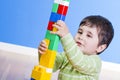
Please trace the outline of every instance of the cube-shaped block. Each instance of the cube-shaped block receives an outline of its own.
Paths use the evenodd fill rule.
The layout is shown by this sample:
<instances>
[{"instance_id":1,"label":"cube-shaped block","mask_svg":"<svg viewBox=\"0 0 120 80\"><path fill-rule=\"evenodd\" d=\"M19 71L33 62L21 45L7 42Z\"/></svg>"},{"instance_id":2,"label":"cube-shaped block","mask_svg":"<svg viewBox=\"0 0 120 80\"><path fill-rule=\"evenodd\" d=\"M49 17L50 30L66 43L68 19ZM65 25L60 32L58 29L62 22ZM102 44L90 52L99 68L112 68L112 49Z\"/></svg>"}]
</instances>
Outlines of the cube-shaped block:
<instances>
[{"instance_id":1,"label":"cube-shaped block","mask_svg":"<svg viewBox=\"0 0 120 80\"><path fill-rule=\"evenodd\" d=\"M32 78L31 78L30 80L36 80Z\"/></svg>"},{"instance_id":2,"label":"cube-shaped block","mask_svg":"<svg viewBox=\"0 0 120 80\"><path fill-rule=\"evenodd\" d=\"M49 46L50 42L50 40L48 39L44 39L44 41L45 41L47 46Z\"/></svg>"},{"instance_id":3,"label":"cube-shaped block","mask_svg":"<svg viewBox=\"0 0 120 80\"><path fill-rule=\"evenodd\" d=\"M58 29L54 27L53 28L52 32L53 31L54 32L58 31Z\"/></svg>"},{"instance_id":4,"label":"cube-shaped block","mask_svg":"<svg viewBox=\"0 0 120 80\"><path fill-rule=\"evenodd\" d=\"M59 4L58 11L57 12L58 14L62 14L62 15L66 16L68 8L68 6L63 5Z\"/></svg>"},{"instance_id":5,"label":"cube-shaped block","mask_svg":"<svg viewBox=\"0 0 120 80\"><path fill-rule=\"evenodd\" d=\"M50 38L53 34L52 35L48 29L46 32L45 38L50 40Z\"/></svg>"},{"instance_id":6,"label":"cube-shaped block","mask_svg":"<svg viewBox=\"0 0 120 80\"><path fill-rule=\"evenodd\" d=\"M38 65L39 66L35 66L32 72L31 78L32 76L31 80L50 80L51 74L52 73L47 73L46 70L46 68L42 67Z\"/></svg>"},{"instance_id":7,"label":"cube-shaped block","mask_svg":"<svg viewBox=\"0 0 120 80\"><path fill-rule=\"evenodd\" d=\"M53 68L55 59L56 57L56 51L53 51L48 49L45 54L41 55L40 60L40 65L50 68Z\"/></svg>"},{"instance_id":8,"label":"cube-shaped block","mask_svg":"<svg viewBox=\"0 0 120 80\"><path fill-rule=\"evenodd\" d=\"M45 38L50 40L50 42L48 48L48 49L57 51L60 38L59 36L55 34L51 34L49 30L48 31L47 29Z\"/></svg>"},{"instance_id":9,"label":"cube-shaped block","mask_svg":"<svg viewBox=\"0 0 120 80\"><path fill-rule=\"evenodd\" d=\"M45 77L46 69L42 68L38 66L35 66L32 72L32 73L31 77L36 80L45 80Z\"/></svg>"},{"instance_id":10,"label":"cube-shaped block","mask_svg":"<svg viewBox=\"0 0 120 80\"><path fill-rule=\"evenodd\" d=\"M58 35L53 35L50 40L50 43L48 49L57 51L58 50L58 46L59 42L60 39Z\"/></svg>"},{"instance_id":11,"label":"cube-shaped block","mask_svg":"<svg viewBox=\"0 0 120 80\"><path fill-rule=\"evenodd\" d=\"M57 12L59 4L55 3L53 3L52 12L58 13Z\"/></svg>"},{"instance_id":12,"label":"cube-shaped block","mask_svg":"<svg viewBox=\"0 0 120 80\"><path fill-rule=\"evenodd\" d=\"M51 21L49 21L47 29L48 30L52 31L53 30L53 26L51 26L55 23Z\"/></svg>"},{"instance_id":13,"label":"cube-shaped block","mask_svg":"<svg viewBox=\"0 0 120 80\"><path fill-rule=\"evenodd\" d=\"M57 13L52 12L50 17L50 21L55 22L57 22L57 20L63 20L64 21L65 20L65 16Z\"/></svg>"}]
</instances>

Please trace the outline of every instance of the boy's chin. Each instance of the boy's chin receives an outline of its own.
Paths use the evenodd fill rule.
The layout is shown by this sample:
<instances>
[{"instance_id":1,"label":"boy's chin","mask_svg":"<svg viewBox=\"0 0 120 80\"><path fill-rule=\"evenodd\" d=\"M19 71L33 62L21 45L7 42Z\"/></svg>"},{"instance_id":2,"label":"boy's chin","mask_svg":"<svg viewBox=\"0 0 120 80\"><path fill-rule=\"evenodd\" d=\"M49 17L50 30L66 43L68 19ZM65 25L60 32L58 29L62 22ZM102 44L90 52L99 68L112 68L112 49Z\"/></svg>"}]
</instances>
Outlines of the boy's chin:
<instances>
[{"instance_id":1,"label":"boy's chin","mask_svg":"<svg viewBox=\"0 0 120 80\"><path fill-rule=\"evenodd\" d=\"M78 47L83 53L84 51L83 50L79 45Z\"/></svg>"},{"instance_id":2,"label":"boy's chin","mask_svg":"<svg viewBox=\"0 0 120 80\"><path fill-rule=\"evenodd\" d=\"M83 54L88 55L83 49L84 48L82 48L79 46L78 46L80 50Z\"/></svg>"}]
</instances>

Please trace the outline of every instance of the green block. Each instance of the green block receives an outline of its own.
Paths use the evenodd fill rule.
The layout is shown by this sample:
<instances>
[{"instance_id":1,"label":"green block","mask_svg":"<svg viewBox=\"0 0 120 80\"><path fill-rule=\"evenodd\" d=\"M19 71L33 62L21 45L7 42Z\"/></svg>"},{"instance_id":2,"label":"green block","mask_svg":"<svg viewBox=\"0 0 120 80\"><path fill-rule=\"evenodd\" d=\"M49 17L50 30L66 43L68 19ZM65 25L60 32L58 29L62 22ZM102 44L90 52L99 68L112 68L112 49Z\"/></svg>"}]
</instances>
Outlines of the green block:
<instances>
[{"instance_id":1,"label":"green block","mask_svg":"<svg viewBox=\"0 0 120 80\"><path fill-rule=\"evenodd\" d=\"M50 40L50 38L52 35L48 29L46 32L45 38Z\"/></svg>"},{"instance_id":2,"label":"green block","mask_svg":"<svg viewBox=\"0 0 120 80\"><path fill-rule=\"evenodd\" d=\"M58 7L59 5L56 3L54 3L52 8L52 12L53 12L57 13Z\"/></svg>"},{"instance_id":3,"label":"green block","mask_svg":"<svg viewBox=\"0 0 120 80\"><path fill-rule=\"evenodd\" d=\"M47 29L45 38L50 40L50 45L49 43L48 49L57 51L59 42L60 41L60 37L59 36L55 34L51 34L49 30L48 31Z\"/></svg>"},{"instance_id":4,"label":"green block","mask_svg":"<svg viewBox=\"0 0 120 80\"><path fill-rule=\"evenodd\" d=\"M57 51L58 50L58 46L60 39L58 35L53 35L50 40L50 44L48 48L48 49Z\"/></svg>"}]
</instances>

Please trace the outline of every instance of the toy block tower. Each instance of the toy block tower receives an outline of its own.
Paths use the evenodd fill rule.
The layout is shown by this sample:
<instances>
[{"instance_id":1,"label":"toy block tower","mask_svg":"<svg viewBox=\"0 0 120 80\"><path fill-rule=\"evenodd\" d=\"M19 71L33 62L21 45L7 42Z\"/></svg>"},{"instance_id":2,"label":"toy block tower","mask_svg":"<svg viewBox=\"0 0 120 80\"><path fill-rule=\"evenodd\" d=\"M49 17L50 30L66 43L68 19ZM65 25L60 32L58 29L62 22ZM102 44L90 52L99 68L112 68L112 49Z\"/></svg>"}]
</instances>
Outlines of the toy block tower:
<instances>
[{"instance_id":1,"label":"toy block tower","mask_svg":"<svg viewBox=\"0 0 120 80\"><path fill-rule=\"evenodd\" d=\"M40 58L39 65L35 66L33 70L32 69L31 80L50 80L51 78L52 73L52 69L53 69L56 56L56 52L58 48L59 40L60 40L59 36L55 34L51 34L50 31L57 31L57 29L52 26L57 20L62 20L64 21L66 16L70 0L55 0L53 4L52 11L50 16L50 20L49 20L47 29L45 37L45 40L48 46L48 48L45 53L46 54L40 55Z\"/></svg>"}]
</instances>

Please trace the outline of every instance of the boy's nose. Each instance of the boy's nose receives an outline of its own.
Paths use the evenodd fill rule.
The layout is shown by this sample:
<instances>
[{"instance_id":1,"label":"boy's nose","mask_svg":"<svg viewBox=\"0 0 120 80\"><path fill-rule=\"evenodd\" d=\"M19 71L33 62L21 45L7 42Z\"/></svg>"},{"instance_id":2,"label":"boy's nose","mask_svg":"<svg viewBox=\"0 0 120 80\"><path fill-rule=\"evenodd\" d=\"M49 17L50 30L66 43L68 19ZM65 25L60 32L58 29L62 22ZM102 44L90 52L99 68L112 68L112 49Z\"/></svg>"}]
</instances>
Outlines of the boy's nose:
<instances>
[{"instance_id":1,"label":"boy's nose","mask_svg":"<svg viewBox=\"0 0 120 80\"><path fill-rule=\"evenodd\" d=\"M78 39L83 40L84 40L84 35L80 35Z\"/></svg>"}]
</instances>

